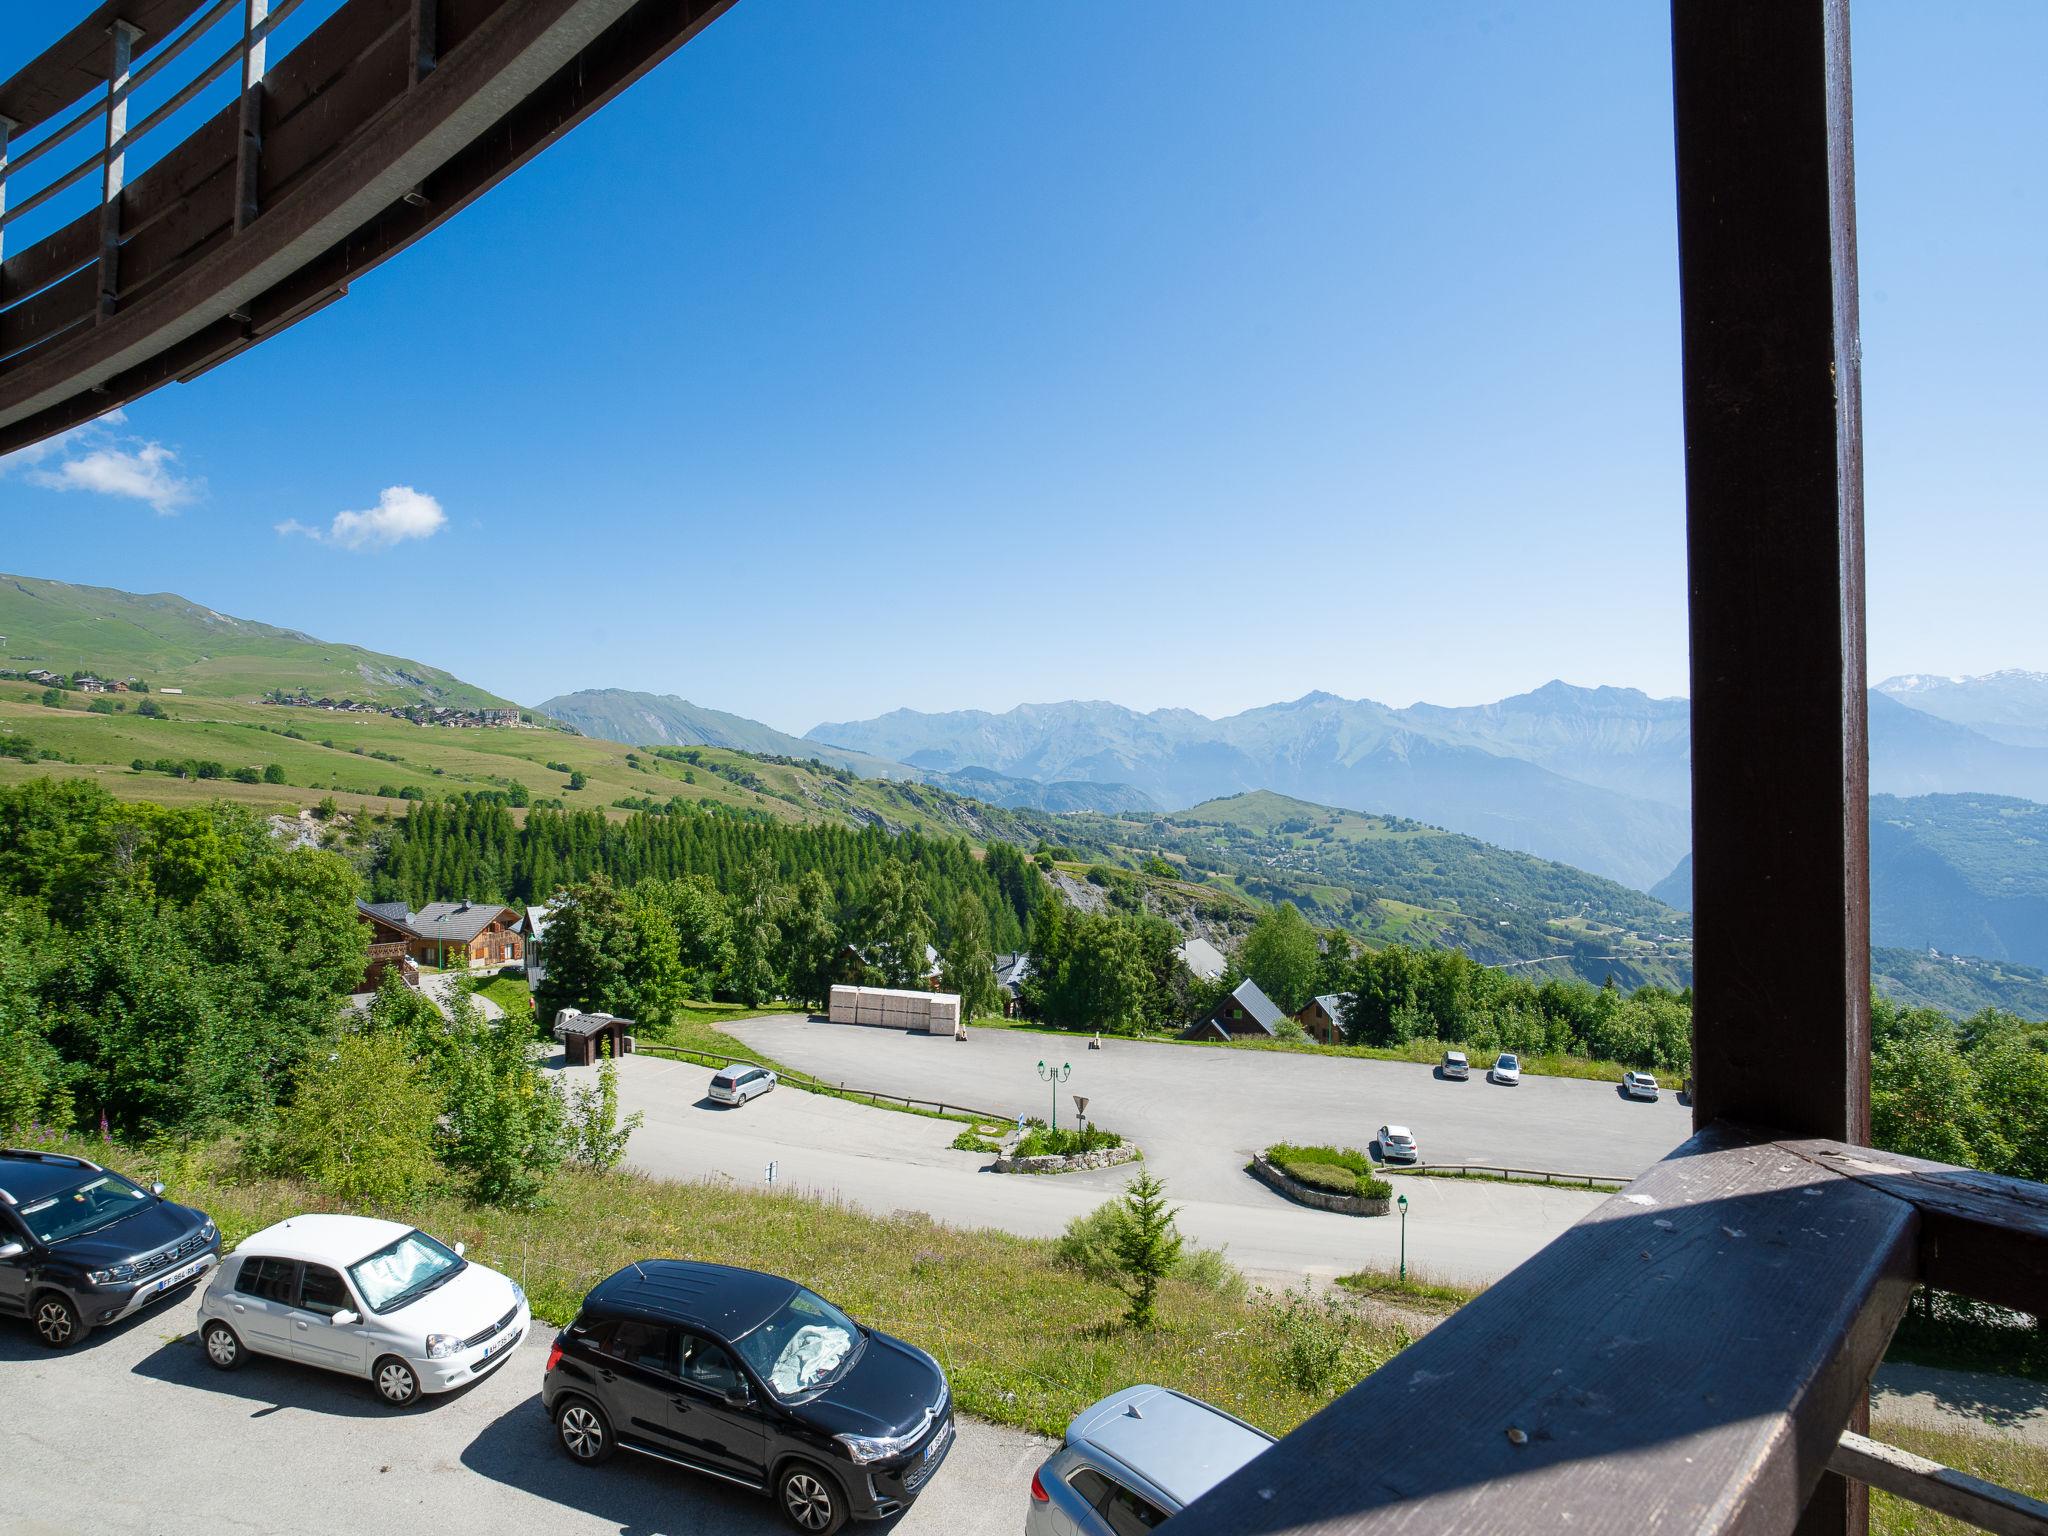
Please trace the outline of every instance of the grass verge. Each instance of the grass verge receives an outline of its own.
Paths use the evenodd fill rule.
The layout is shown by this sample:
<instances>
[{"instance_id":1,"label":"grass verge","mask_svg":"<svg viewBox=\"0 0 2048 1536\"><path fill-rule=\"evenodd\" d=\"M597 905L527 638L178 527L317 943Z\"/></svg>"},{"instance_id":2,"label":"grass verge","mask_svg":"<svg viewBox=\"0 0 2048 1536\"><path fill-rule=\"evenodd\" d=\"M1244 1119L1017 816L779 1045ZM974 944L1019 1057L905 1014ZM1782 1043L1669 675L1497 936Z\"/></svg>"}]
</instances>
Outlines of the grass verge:
<instances>
[{"instance_id":1,"label":"grass verge","mask_svg":"<svg viewBox=\"0 0 2048 1536\"><path fill-rule=\"evenodd\" d=\"M1478 1295L1484 1288L1428 1278L1424 1272L1411 1270L1404 1280L1397 1270L1367 1269L1338 1277L1335 1283L1355 1295L1398 1304L1429 1313L1448 1315Z\"/></svg>"},{"instance_id":2,"label":"grass verge","mask_svg":"<svg viewBox=\"0 0 2048 1536\"><path fill-rule=\"evenodd\" d=\"M911 1214L880 1218L806 1195L565 1169L551 1177L539 1212L509 1212L443 1194L377 1212L468 1246L469 1256L523 1281L538 1317L566 1322L594 1283L634 1259L659 1256L712 1260L786 1275L835 1300L863 1322L928 1348L945 1366L962 1409L992 1421L1056 1436L1076 1411L1123 1385L1152 1381L1194 1394L1277 1434L1291 1428L1407 1344L1408 1335L1380 1319L1334 1318L1318 1323L1347 1364L1340 1378L1308 1391L1290 1362L1287 1309L1270 1298L1175 1278L1163 1283L1158 1328L1137 1332L1122 1322L1125 1300L1111 1284L1062 1259L1053 1240L950 1228ZM337 1209L336 1203L301 1181L249 1176L228 1144L137 1151L78 1146L137 1176L161 1175L177 1199L209 1211L230 1243L295 1212Z\"/></svg>"},{"instance_id":3,"label":"grass verge","mask_svg":"<svg viewBox=\"0 0 2048 1536\"><path fill-rule=\"evenodd\" d=\"M1880 1420L1873 1425L1871 1437L1929 1458L1966 1473L2037 1498L2048 1498L2048 1447L2026 1443L2014 1437L1933 1429L1914 1424ZM1878 1536L1964 1536L1979 1528L1874 1489L1870 1493L1871 1530Z\"/></svg>"},{"instance_id":4,"label":"grass verge","mask_svg":"<svg viewBox=\"0 0 2048 1536\"><path fill-rule=\"evenodd\" d=\"M1408 1178L1465 1179L1484 1182L1570 1189L1590 1189L1600 1193L1624 1187L1631 1181L1617 1176L1583 1175L1575 1177L1561 1173L1547 1178L1517 1177L1502 1173L1462 1168L1438 1168L1421 1166L1388 1167L1383 1170L1387 1175Z\"/></svg>"}]
</instances>

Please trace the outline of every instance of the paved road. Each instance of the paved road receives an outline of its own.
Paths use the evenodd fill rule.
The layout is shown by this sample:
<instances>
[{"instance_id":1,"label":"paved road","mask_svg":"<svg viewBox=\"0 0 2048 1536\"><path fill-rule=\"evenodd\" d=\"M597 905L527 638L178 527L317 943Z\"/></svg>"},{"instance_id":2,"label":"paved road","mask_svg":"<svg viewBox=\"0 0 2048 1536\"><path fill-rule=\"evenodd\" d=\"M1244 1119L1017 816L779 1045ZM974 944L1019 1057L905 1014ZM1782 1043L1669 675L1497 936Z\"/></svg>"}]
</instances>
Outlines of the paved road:
<instances>
[{"instance_id":1,"label":"paved road","mask_svg":"<svg viewBox=\"0 0 2048 1536\"><path fill-rule=\"evenodd\" d=\"M1039 1178L990 1174L988 1156L951 1150L956 1123L887 1111L784 1088L731 1110L702 1097L711 1073L701 1066L648 1056L628 1056L618 1065L622 1109L646 1116L627 1151L631 1165L662 1178L726 1178L742 1186L759 1187L771 1159L781 1184L832 1196L881 1215L907 1208L960 1227L993 1226L1033 1237L1057 1235L1071 1219L1123 1191L1130 1168ZM1242 1171L1249 1151L1196 1141L1197 1158L1173 1161L1172 1139L1139 1132L1151 1163L1167 1177L1184 1232L1204 1246L1225 1248L1232 1261L1264 1283L1282 1286L1321 1281L1367 1266L1392 1267L1398 1260L1402 1228L1397 1220L1367 1220L1306 1209L1275 1194ZM1523 1260L1597 1205L1602 1197L1582 1191L1411 1179L1407 1238L1410 1266L1446 1279L1491 1280ZM977 1048L928 1041L929 1049L965 1053ZM875 1044L887 1035L840 1026ZM573 1079L593 1069L566 1069Z\"/></svg>"},{"instance_id":2,"label":"paved road","mask_svg":"<svg viewBox=\"0 0 2048 1536\"><path fill-rule=\"evenodd\" d=\"M400 1413L383 1408L365 1382L259 1359L230 1374L209 1367L193 1339L196 1298L188 1297L89 1338L81 1348L58 1356L41 1349L18 1321L0 1321L0 1531L28 1536L77 1533L362 1533L487 1531L499 1536L629 1532L636 1536L782 1536L786 1529L765 1499L626 1454L595 1470L573 1465L555 1447L537 1395L549 1332L543 1327L503 1368L472 1388ZM887 1530L906 1536L1015 1536L1021 1528L1030 1475L1048 1446L1021 1432L963 1420L957 1445L924 1497Z\"/></svg>"},{"instance_id":3,"label":"paved road","mask_svg":"<svg viewBox=\"0 0 2048 1536\"><path fill-rule=\"evenodd\" d=\"M1955 1371L1908 1364L1890 1364L1880 1367L1874 1383L1873 1412L1886 1421L1920 1424L1931 1428L1980 1433L1987 1429L2048 1448L2048 1383L2024 1378Z\"/></svg>"}]
</instances>

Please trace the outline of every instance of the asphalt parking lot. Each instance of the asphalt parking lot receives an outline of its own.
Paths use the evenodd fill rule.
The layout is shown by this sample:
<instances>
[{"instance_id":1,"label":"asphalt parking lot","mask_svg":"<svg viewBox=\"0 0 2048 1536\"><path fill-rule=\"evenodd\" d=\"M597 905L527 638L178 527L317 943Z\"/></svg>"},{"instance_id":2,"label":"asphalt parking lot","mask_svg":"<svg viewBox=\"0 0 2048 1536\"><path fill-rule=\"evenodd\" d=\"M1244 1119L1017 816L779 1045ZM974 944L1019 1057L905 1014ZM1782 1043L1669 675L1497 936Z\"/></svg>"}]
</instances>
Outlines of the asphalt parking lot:
<instances>
[{"instance_id":1,"label":"asphalt parking lot","mask_svg":"<svg viewBox=\"0 0 2048 1536\"><path fill-rule=\"evenodd\" d=\"M19 1320L0 1320L0 1531L25 1536L86 1531L124 1533L488 1531L497 1536L629 1532L636 1536L768 1536L788 1531L765 1499L623 1452L598 1469L576 1466L557 1450L537 1395L552 1329L540 1325L503 1368L468 1389L397 1412L381 1405L366 1382L262 1358L226 1374L208 1365L194 1337L196 1295L190 1293L59 1354L42 1349ZM864 1528L916 1536L1014 1536L1021 1530L1030 1475L1050 1447L1023 1433L962 1419L957 1443L924 1496L898 1521Z\"/></svg>"},{"instance_id":2,"label":"asphalt parking lot","mask_svg":"<svg viewBox=\"0 0 2048 1536\"><path fill-rule=\"evenodd\" d=\"M1316 1284L1367 1266L1394 1267L1406 1242L1410 1265L1441 1279L1495 1280L1596 1207L1605 1195L1561 1188L1412 1178L1400 1185L1411 1201L1406 1224L1313 1211L1281 1197L1243 1171L1252 1151L1283 1138L1366 1146L1381 1120L1407 1114L1429 1157L1444 1160L1445 1136L1463 1133L1463 1156L1515 1161L1514 1153L1541 1150L1546 1125L1590 1145L1603 1162L1576 1167L1629 1175L1661 1156L1688 1133L1689 1112L1672 1102L1632 1104L1607 1084L1532 1078L1519 1089L1441 1082L1417 1065L1115 1042L1087 1052L1084 1040L996 1030L973 1030L968 1043L780 1016L731 1026L762 1054L853 1084L965 1102L1009 1114L1048 1111L1050 1090L1036 1078L1036 1059L1057 1050L1075 1069L1062 1091L1062 1123L1071 1119L1071 1093L1091 1094L1091 1114L1140 1143L1180 1212L1180 1230L1270 1286ZM1030 1236L1050 1236L1126 1187L1130 1167L1038 1178L987 1173L988 1156L951 1150L956 1123L895 1113L784 1088L733 1109L706 1100L709 1068L656 1056L629 1056L620 1063L621 1106L646 1116L627 1153L632 1165L656 1176L762 1185L772 1162L778 1181L883 1214L908 1208L961 1227L992 1226Z\"/></svg>"}]
</instances>

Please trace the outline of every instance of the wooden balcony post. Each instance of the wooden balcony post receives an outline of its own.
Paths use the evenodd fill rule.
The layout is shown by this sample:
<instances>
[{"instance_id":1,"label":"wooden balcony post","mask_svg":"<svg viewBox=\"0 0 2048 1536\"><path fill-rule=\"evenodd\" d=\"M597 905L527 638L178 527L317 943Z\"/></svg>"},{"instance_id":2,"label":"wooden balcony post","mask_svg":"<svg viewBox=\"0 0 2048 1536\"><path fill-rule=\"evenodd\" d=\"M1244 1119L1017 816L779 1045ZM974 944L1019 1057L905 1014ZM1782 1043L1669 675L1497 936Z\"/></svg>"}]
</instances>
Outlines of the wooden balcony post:
<instances>
[{"instance_id":1,"label":"wooden balcony post","mask_svg":"<svg viewBox=\"0 0 2048 1536\"><path fill-rule=\"evenodd\" d=\"M118 294L120 227L120 196L124 183L129 83L134 43L143 35L140 28L125 20L115 19L108 28L110 44L107 104L104 120L105 136L102 160L101 227L98 300L95 321L104 320L115 312Z\"/></svg>"},{"instance_id":2,"label":"wooden balcony post","mask_svg":"<svg viewBox=\"0 0 2048 1536\"><path fill-rule=\"evenodd\" d=\"M237 232L246 228L258 215L262 140L262 119L268 34L257 36L256 29L268 19L270 0L245 0L234 225Z\"/></svg>"},{"instance_id":3,"label":"wooden balcony post","mask_svg":"<svg viewBox=\"0 0 2048 1536\"><path fill-rule=\"evenodd\" d=\"M1695 977L1694 1124L1736 1120L1859 1144L1869 1141L1868 795L1858 328L1847 0L1672 0L1673 60L1690 594ZM1866 1491L1828 1472L1798 1526L1802 1536L1842 1536L1867 1529Z\"/></svg>"},{"instance_id":4,"label":"wooden balcony post","mask_svg":"<svg viewBox=\"0 0 2048 1536\"><path fill-rule=\"evenodd\" d=\"M10 136L18 125L12 118L0 114L0 216L5 214L9 156ZM0 258L4 258L5 248L5 227L0 225ZM0 301L4 301L5 294L4 286L0 286Z\"/></svg>"}]
</instances>

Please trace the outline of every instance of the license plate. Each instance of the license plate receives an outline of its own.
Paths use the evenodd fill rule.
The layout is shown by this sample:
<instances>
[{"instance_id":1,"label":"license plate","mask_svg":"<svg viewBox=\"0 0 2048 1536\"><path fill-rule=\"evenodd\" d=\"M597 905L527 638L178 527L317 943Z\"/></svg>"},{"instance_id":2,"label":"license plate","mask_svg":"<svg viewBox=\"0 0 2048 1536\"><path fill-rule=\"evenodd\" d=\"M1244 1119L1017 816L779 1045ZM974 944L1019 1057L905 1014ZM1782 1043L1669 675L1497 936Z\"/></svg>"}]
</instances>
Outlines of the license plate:
<instances>
[{"instance_id":1,"label":"license plate","mask_svg":"<svg viewBox=\"0 0 2048 1536\"><path fill-rule=\"evenodd\" d=\"M149 1294L154 1296L180 1284L196 1275L205 1267L207 1260L202 1258L178 1269L154 1283Z\"/></svg>"},{"instance_id":2,"label":"license plate","mask_svg":"<svg viewBox=\"0 0 2048 1536\"><path fill-rule=\"evenodd\" d=\"M949 1422L930 1442L923 1453L923 1461L929 1462L942 1452L949 1441L953 1432L953 1425Z\"/></svg>"}]
</instances>

